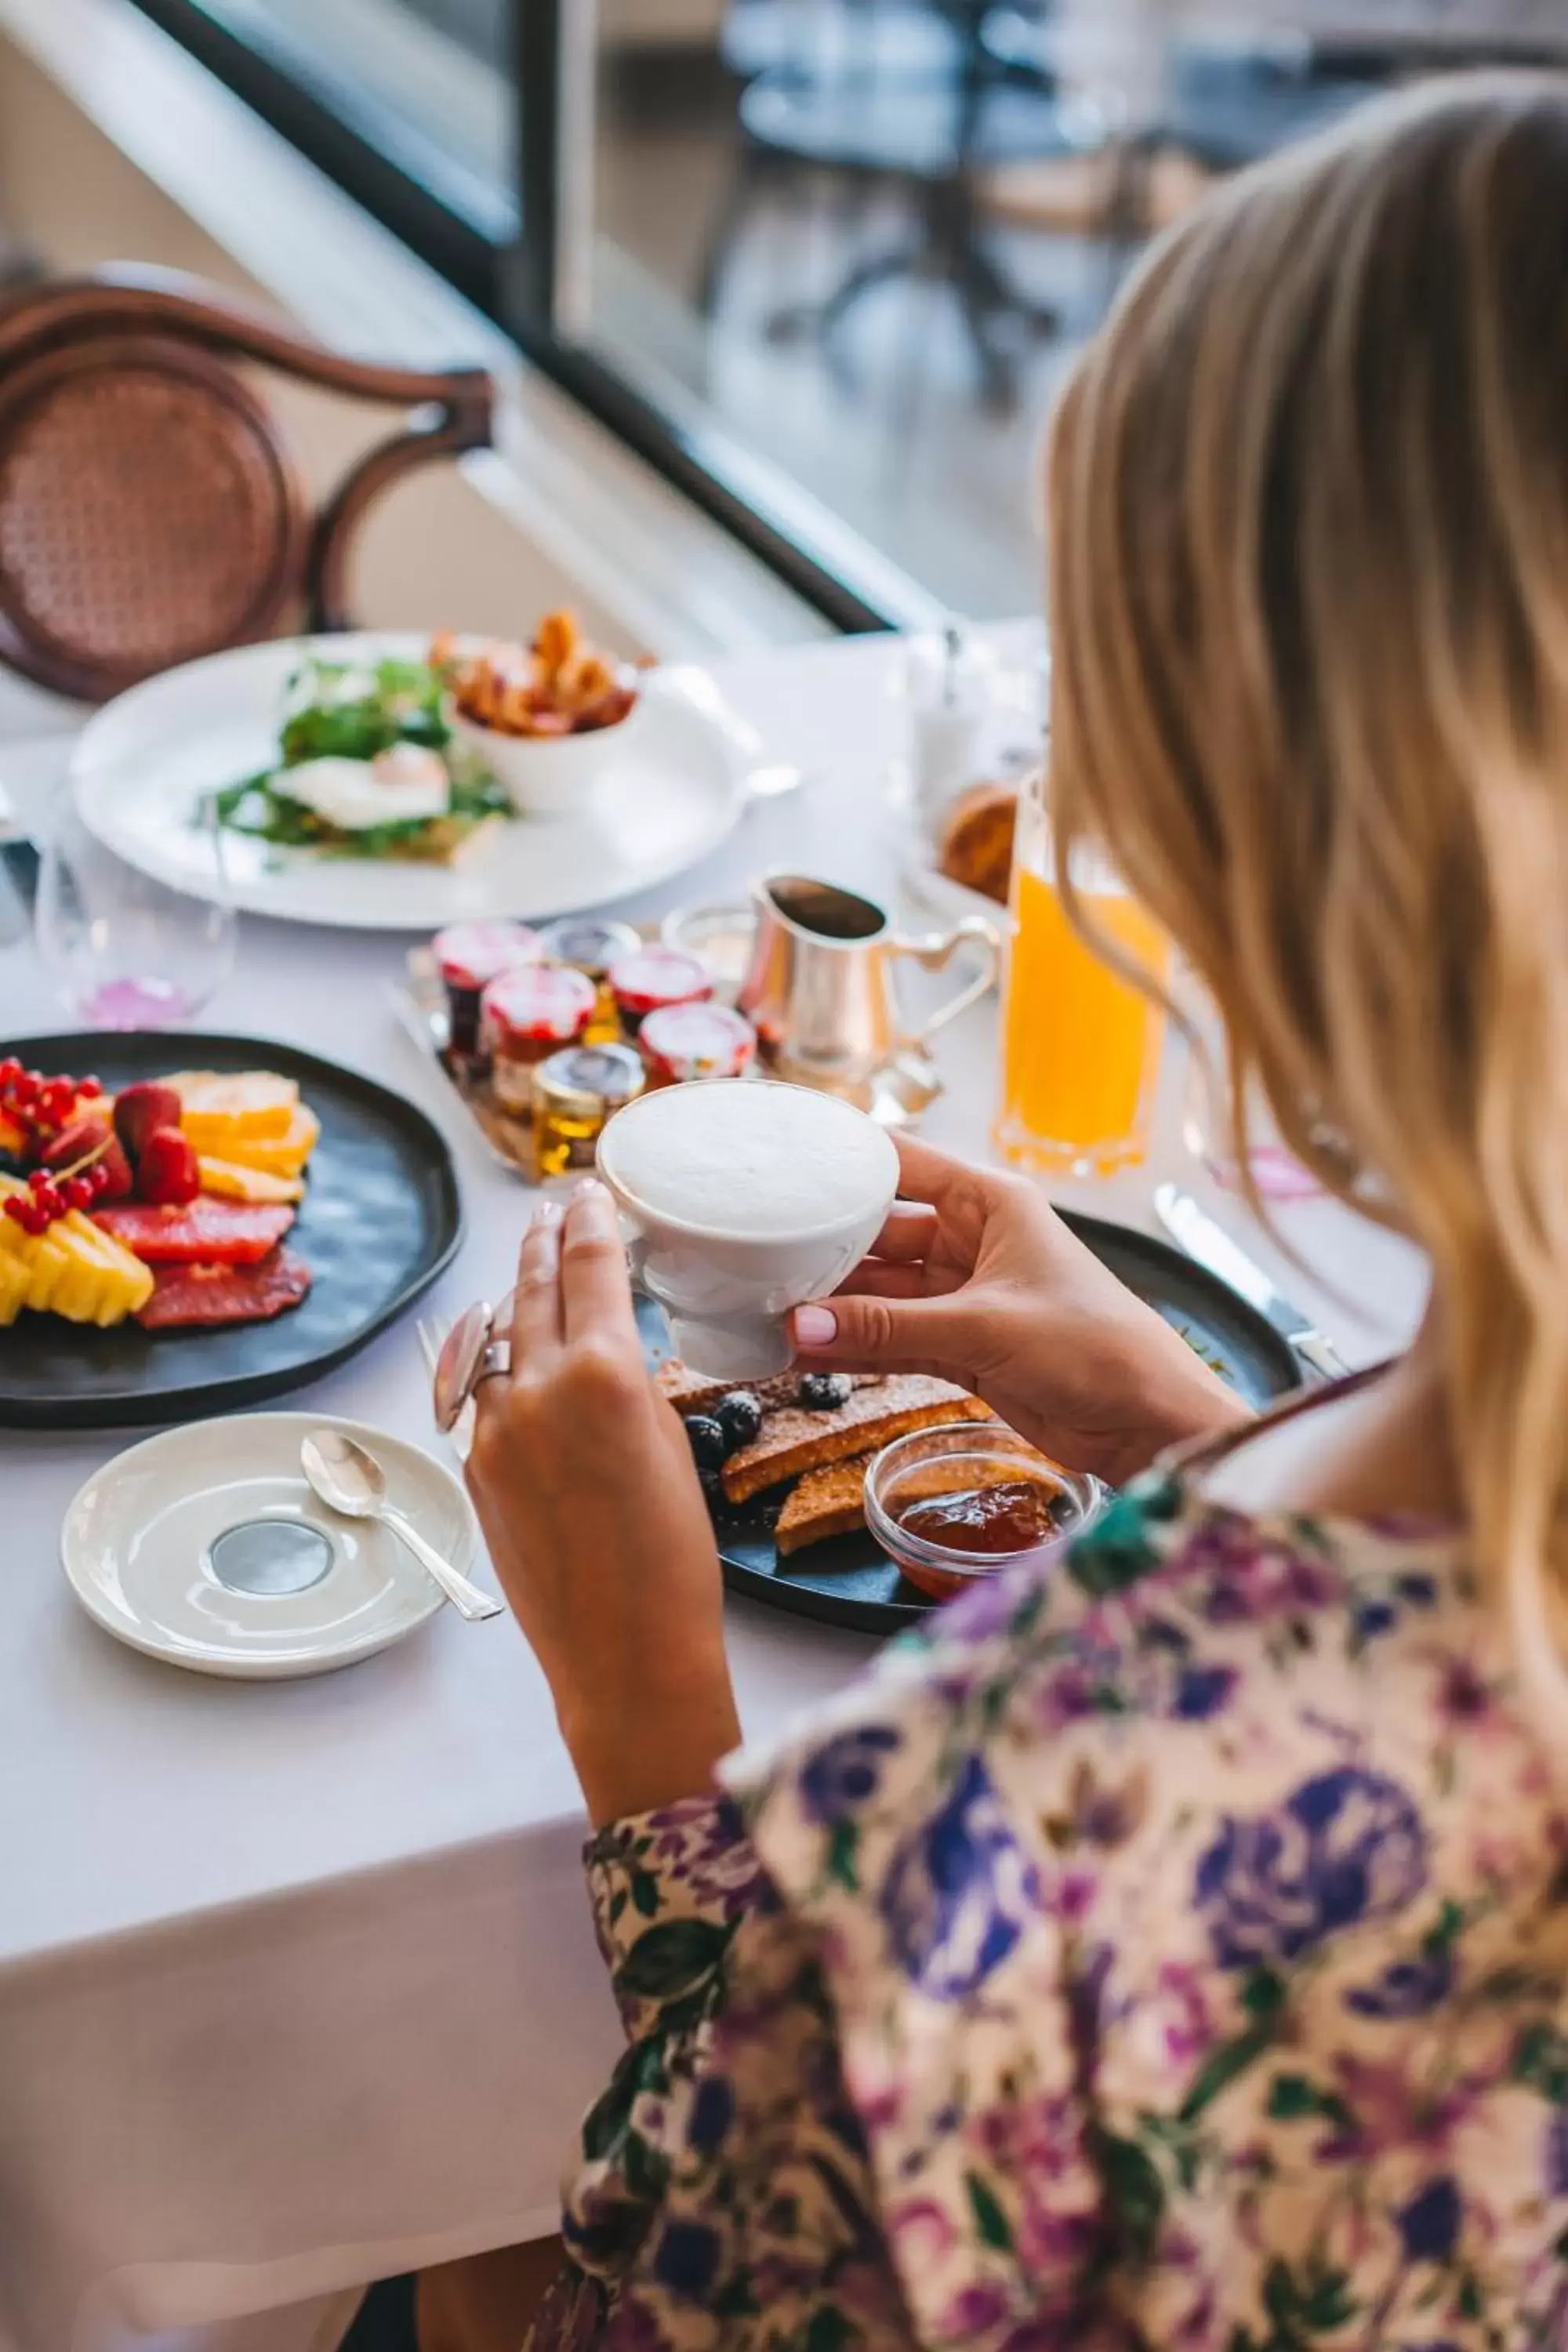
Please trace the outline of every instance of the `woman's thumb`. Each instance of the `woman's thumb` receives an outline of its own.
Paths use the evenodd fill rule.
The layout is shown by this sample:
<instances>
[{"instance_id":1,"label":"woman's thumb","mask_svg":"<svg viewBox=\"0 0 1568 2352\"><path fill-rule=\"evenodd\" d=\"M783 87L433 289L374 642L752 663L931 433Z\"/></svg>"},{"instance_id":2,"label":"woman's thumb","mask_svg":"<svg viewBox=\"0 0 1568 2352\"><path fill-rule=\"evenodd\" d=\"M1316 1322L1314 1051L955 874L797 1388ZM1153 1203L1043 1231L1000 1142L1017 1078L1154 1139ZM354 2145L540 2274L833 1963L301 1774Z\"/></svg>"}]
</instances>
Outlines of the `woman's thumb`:
<instances>
[{"instance_id":1,"label":"woman's thumb","mask_svg":"<svg viewBox=\"0 0 1568 2352\"><path fill-rule=\"evenodd\" d=\"M832 1300L798 1307L790 1319L797 1357L844 1370L941 1370L952 1348L951 1316L942 1312L946 1301L921 1298L902 1299L864 1295L837 1295Z\"/></svg>"}]
</instances>

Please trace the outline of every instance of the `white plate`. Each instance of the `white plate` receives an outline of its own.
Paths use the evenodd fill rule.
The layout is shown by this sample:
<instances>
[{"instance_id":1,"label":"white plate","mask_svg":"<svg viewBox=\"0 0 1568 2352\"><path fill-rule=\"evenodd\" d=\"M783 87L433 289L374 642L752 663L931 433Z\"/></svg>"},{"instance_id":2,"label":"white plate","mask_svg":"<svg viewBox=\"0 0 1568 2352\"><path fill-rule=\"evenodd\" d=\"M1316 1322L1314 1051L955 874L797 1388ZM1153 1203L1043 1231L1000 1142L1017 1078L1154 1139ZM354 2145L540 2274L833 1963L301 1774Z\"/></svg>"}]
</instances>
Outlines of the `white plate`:
<instances>
[{"instance_id":1,"label":"white plate","mask_svg":"<svg viewBox=\"0 0 1568 2352\"><path fill-rule=\"evenodd\" d=\"M652 887L704 857L728 835L747 798L752 739L704 673L679 668L650 674L644 684L645 711L595 783L591 807L581 816L511 820L490 829L456 868L279 849L229 832L223 837L232 897L240 909L289 920L357 929L429 931L459 919L493 917L541 920ZM199 888L210 868L190 817L203 793L276 766L285 690L305 651L361 664L389 656L423 659L430 641L426 635L363 633L248 646L171 670L119 696L91 719L78 740L71 767L78 803L89 826L132 865L172 885Z\"/></svg>"},{"instance_id":2,"label":"white plate","mask_svg":"<svg viewBox=\"0 0 1568 2352\"><path fill-rule=\"evenodd\" d=\"M111 1634L143 1653L195 1671L232 1678L271 1679L315 1675L353 1663L402 1640L443 1606L442 1595L401 1544L384 1528L336 1517L312 1496L299 1465L301 1440L319 1427L340 1430L372 1448L386 1472L388 1495L460 1570L469 1574L481 1553L477 1524L462 1486L451 1472L414 1446L355 1422L303 1413L258 1413L182 1425L132 1447L88 1479L68 1507L62 1528L61 1563L81 1605ZM332 1559L321 1580L289 1594L233 1591L214 1572L210 1549L226 1529L258 1521L307 1528L327 1541Z\"/></svg>"}]
</instances>

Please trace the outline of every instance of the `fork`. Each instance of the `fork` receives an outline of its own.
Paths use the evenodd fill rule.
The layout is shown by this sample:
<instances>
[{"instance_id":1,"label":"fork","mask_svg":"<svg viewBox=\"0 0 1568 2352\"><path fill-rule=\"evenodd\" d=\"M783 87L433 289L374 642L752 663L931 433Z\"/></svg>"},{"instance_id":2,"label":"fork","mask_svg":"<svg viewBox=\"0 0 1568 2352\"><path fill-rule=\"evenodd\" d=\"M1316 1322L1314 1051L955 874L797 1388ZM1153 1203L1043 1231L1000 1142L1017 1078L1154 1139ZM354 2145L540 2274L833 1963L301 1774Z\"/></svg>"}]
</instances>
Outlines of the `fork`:
<instances>
[{"instance_id":1,"label":"fork","mask_svg":"<svg viewBox=\"0 0 1568 2352\"><path fill-rule=\"evenodd\" d=\"M416 1333L426 1371L433 1382L441 1348L451 1327L449 1322L439 1321L435 1318L420 1318L416 1326Z\"/></svg>"}]
</instances>

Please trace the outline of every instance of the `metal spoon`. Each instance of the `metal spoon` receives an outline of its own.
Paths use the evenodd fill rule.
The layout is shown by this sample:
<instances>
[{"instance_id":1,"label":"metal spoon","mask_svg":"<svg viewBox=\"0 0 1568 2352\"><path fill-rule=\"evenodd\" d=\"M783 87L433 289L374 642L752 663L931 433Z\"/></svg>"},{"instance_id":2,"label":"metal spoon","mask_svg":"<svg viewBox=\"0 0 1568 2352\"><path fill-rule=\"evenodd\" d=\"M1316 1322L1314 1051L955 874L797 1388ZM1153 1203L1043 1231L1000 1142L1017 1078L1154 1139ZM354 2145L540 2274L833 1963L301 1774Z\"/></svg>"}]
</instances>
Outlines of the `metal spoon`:
<instances>
[{"instance_id":1,"label":"metal spoon","mask_svg":"<svg viewBox=\"0 0 1568 2352\"><path fill-rule=\"evenodd\" d=\"M405 1514L387 1501L384 1472L370 1451L340 1432L323 1428L305 1437L300 1449L302 1470L312 1490L331 1509L353 1519L368 1519L385 1525L406 1547L466 1622L479 1622L504 1613L504 1604L485 1594L429 1544Z\"/></svg>"}]
</instances>

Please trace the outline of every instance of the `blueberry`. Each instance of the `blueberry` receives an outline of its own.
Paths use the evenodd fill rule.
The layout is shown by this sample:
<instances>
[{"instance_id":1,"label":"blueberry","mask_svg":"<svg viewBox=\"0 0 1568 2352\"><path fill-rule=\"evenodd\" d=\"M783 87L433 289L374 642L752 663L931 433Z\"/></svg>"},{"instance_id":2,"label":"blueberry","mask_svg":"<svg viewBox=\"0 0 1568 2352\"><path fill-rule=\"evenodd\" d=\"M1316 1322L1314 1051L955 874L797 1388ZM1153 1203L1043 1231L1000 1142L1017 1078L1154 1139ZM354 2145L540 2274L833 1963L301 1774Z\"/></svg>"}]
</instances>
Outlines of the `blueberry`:
<instances>
[{"instance_id":1,"label":"blueberry","mask_svg":"<svg viewBox=\"0 0 1568 2352\"><path fill-rule=\"evenodd\" d=\"M729 1450L723 1430L717 1419L705 1415L693 1415L686 1420L685 1425L693 1457L700 1470L710 1469L716 1472L721 1467Z\"/></svg>"},{"instance_id":2,"label":"blueberry","mask_svg":"<svg viewBox=\"0 0 1568 2352\"><path fill-rule=\"evenodd\" d=\"M757 1397L750 1391L731 1392L721 1399L714 1409L712 1417L722 1432L728 1449L731 1451L753 1443L760 1433L763 1419L763 1409Z\"/></svg>"},{"instance_id":3,"label":"blueberry","mask_svg":"<svg viewBox=\"0 0 1568 2352\"><path fill-rule=\"evenodd\" d=\"M698 1471L699 1481L706 1501L713 1511L723 1509L726 1501L720 1469L701 1465Z\"/></svg>"},{"instance_id":4,"label":"blueberry","mask_svg":"<svg viewBox=\"0 0 1568 2352\"><path fill-rule=\"evenodd\" d=\"M799 1407L808 1411L826 1412L837 1410L846 1402L851 1391L847 1376L835 1374L807 1373L801 1377L796 1392Z\"/></svg>"}]
</instances>

